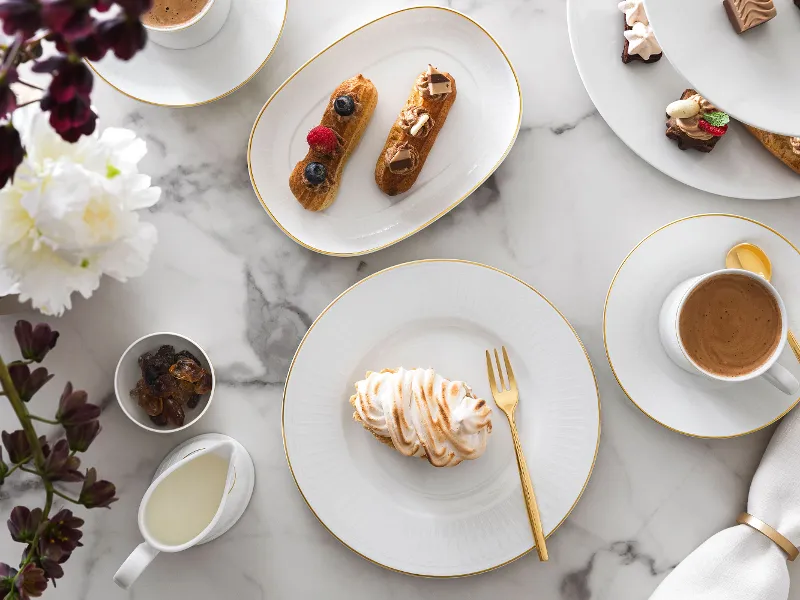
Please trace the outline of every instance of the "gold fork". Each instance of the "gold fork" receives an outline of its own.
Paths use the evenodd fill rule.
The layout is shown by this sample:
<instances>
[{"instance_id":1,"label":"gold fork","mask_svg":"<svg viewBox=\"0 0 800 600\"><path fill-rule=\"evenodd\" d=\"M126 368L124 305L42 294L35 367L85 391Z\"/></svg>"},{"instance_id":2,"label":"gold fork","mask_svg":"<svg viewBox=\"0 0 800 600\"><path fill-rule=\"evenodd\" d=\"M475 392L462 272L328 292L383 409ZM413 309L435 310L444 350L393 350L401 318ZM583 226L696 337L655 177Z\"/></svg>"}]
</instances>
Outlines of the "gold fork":
<instances>
[{"instance_id":1,"label":"gold fork","mask_svg":"<svg viewBox=\"0 0 800 600\"><path fill-rule=\"evenodd\" d=\"M508 420L513 440L524 498L538 554L541 561L548 561L548 554L539 511L533 487L519 438L514 417L514 412L518 403L519 395L515 376L506 350L503 345L502 350L509 383L508 389L505 382L498 352L494 348L494 356L496 361L500 385L499 390L496 383L489 349L486 353L487 371L491 392L496 404L504 413Z\"/></svg>"}]
</instances>

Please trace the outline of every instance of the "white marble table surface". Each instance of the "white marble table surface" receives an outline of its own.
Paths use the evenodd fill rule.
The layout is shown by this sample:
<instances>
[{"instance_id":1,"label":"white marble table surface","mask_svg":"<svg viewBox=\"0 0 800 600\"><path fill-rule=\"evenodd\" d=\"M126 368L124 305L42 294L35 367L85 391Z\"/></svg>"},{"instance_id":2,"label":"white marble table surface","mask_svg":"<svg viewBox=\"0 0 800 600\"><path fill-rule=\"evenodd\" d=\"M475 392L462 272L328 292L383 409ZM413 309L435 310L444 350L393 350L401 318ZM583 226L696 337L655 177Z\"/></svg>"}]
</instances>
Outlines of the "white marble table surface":
<instances>
[{"instance_id":1,"label":"white marble table surface","mask_svg":"<svg viewBox=\"0 0 800 600\"><path fill-rule=\"evenodd\" d=\"M177 555L159 557L131 590L130 598L258 599L263 598L397 599L536 598L551 600L638 600L646 598L668 571L704 539L731 523L744 506L748 485L772 430L729 441L692 440L664 429L639 412L618 387L604 354L601 323L606 290L619 263L642 237L670 220L700 212L731 212L758 219L800 242L800 202L760 202L726 199L693 190L655 171L624 146L598 115L583 88L570 53L564 0L453 0L447 4L474 17L496 36L517 68L526 106L517 144L496 174L454 211L414 237L376 254L350 260L320 256L297 246L272 223L250 188L245 155L250 126L263 102L283 80L313 54L363 22L413 2L398 0L291 0L284 35L266 68L240 92L207 107L173 110L140 104L99 83L94 99L105 123L132 127L147 139L150 152L143 165L164 189L163 198L147 217L159 227L160 239L147 275L123 285L107 279L91 300L78 299L72 311L55 323L63 335L49 362L59 375L34 401L52 406L67 376L104 406L103 432L86 458L117 484L121 499L111 510L79 511L88 518L84 544L65 566L67 575L46 599L113 600L128 596L111 582L114 571L140 540L135 513L154 469L167 450L187 437L212 430L235 435L254 455L258 482L251 506L238 526L215 543ZM603 433L595 472L577 509L550 541L551 563L541 564L531 555L495 572L463 580L425 580L388 572L359 558L324 530L303 502L287 468L281 440L280 419L283 379L298 342L315 316L340 292L366 275L406 260L450 256L488 263L522 277L551 299L574 325L590 352L601 390ZM120 354L135 337L157 330L180 331L202 342L217 367L217 399L201 423L175 436L148 435L124 418L113 397L113 369ZM36 481L16 477L0 489L0 515L3 521L16 503L40 503ZM0 318L0 351L9 351L14 316ZM0 532L0 560L15 561L20 548ZM0 428L15 428L9 409L0 405ZM798 580L790 598L800 599ZM800 581L798 566L789 570Z\"/></svg>"}]
</instances>

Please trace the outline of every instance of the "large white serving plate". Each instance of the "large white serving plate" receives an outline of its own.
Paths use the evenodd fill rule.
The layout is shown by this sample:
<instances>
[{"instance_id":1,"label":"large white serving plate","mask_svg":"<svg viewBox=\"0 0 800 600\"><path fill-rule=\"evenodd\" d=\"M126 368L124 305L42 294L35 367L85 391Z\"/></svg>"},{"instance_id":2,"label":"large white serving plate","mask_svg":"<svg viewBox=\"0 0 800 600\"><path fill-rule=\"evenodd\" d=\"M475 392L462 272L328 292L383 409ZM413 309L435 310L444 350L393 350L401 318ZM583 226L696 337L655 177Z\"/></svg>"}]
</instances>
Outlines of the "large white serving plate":
<instances>
[{"instance_id":1,"label":"large white serving plate","mask_svg":"<svg viewBox=\"0 0 800 600\"><path fill-rule=\"evenodd\" d=\"M766 427L783 416L797 404L800 398L782 393L761 378L737 383L714 381L691 374L674 364L664 351L658 334L658 317L663 301L676 285L689 278L723 268L728 250L738 243L749 242L758 245L770 257L773 269L772 281L784 300L791 326L796 332L800 323L800 251L790 241L768 226L741 216L721 214L703 214L689 217L670 223L650 234L634 248L621 264L609 288L604 311L604 339L608 360L620 385L635 405L661 425L689 436L719 438L742 436ZM778 361L800 380L800 365L788 346Z\"/></svg>"},{"instance_id":2,"label":"large white serving plate","mask_svg":"<svg viewBox=\"0 0 800 600\"><path fill-rule=\"evenodd\" d=\"M739 123L733 123L726 134L710 154L702 154L693 150L680 151L675 143L665 137L665 110L667 105L678 98L686 88L693 87L670 65L671 54L667 51L659 62L648 64L636 62L623 64L620 57L623 43L623 17L614 0L568 0L567 6L570 41L579 72L588 93L601 115L618 137L643 159L659 170L673 178L695 188L724 196L751 199L774 199L800 196L800 177L775 158ZM719 0L719 10L729 26Z\"/></svg>"},{"instance_id":3,"label":"large white serving plate","mask_svg":"<svg viewBox=\"0 0 800 600\"><path fill-rule=\"evenodd\" d=\"M287 459L300 492L318 519L336 538L363 557L391 569L414 575L449 577L475 574L501 566L532 550L534 543L524 504L512 442L506 419L490 398L484 350L506 345L521 390L516 420L541 511L545 534L551 534L567 518L588 483L598 448L600 429L599 397L593 370L583 345L568 321L546 298L524 282L491 267L461 261L433 260L401 264L368 277L347 290L322 312L301 342L288 373L284 392L282 426ZM352 418L353 409L348 400L365 371L399 366L434 368L446 378L464 381L493 407L493 429L485 455L452 468L434 468L425 460L406 457L378 441Z\"/></svg>"},{"instance_id":4,"label":"large white serving plate","mask_svg":"<svg viewBox=\"0 0 800 600\"><path fill-rule=\"evenodd\" d=\"M657 38L674 66L699 91L736 119L765 130L786 135L800 136L800 70L797 63L798 36L800 32L800 11L791 0L773 0L778 15L773 19L742 34L737 34L729 21L721 0L645 0L646 9Z\"/></svg>"},{"instance_id":5,"label":"large white serving plate","mask_svg":"<svg viewBox=\"0 0 800 600\"><path fill-rule=\"evenodd\" d=\"M121 61L110 52L102 61L88 64L97 75L123 94L143 102L170 107L189 107L213 102L238 90L253 78L268 61L282 33L288 8L288 0L233 0L229 16L220 32L208 42L198 47L184 50L169 49L150 41L143 50L129 61Z\"/></svg>"},{"instance_id":6,"label":"large white serving plate","mask_svg":"<svg viewBox=\"0 0 800 600\"><path fill-rule=\"evenodd\" d=\"M494 38L476 22L461 13L443 7L415 7L388 14L353 31L315 56L284 82L262 108L254 124L248 148L248 161L252 185L267 212L284 232L301 245L324 254L351 256L376 251L412 235L448 212L471 193L500 165L515 141L520 124L522 105L520 86L511 63ZM360 73L374 82L379 94L378 104L364 137L346 165L336 202L324 212L308 212L299 205L288 187L289 174L307 152L306 133L318 123L331 93L342 81ZM374 181L375 165L390 129L406 101L416 77L430 64L449 72L457 81L458 96L415 185L406 193L392 198L383 194Z\"/></svg>"}]
</instances>

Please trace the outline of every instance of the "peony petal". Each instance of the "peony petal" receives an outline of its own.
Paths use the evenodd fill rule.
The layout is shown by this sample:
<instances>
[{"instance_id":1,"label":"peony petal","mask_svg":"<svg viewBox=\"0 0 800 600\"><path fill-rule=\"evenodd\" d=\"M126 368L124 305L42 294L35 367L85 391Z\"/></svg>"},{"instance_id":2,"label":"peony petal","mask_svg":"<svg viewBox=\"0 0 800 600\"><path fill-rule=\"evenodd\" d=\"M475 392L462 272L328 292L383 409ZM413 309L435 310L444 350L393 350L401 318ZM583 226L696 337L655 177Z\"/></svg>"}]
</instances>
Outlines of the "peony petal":
<instances>
[{"instance_id":1,"label":"peony petal","mask_svg":"<svg viewBox=\"0 0 800 600\"><path fill-rule=\"evenodd\" d=\"M129 278L139 276L144 273L157 240L157 230L155 226L146 222L139 222L134 234L120 240L108 249L103 255L98 258L98 266L106 274L120 281L125 281Z\"/></svg>"}]
</instances>

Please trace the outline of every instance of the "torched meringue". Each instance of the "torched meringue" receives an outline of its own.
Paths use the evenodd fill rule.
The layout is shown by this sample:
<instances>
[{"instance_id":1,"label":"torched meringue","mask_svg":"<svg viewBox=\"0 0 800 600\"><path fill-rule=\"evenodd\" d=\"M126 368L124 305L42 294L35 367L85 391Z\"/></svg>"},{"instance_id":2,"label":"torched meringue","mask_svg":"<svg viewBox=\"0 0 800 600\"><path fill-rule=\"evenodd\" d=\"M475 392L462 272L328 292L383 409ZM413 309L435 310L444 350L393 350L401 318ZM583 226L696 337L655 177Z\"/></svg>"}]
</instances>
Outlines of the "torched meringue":
<instances>
[{"instance_id":1,"label":"torched meringue","mask_svg":"<svg viewBox=\"0 0 800 600\"><path fill-rule=\"evenodd\" d=\"M649 20L646 14L642 0L623 0L618 3L618 9L625 14L627 26L633 27L635 23L640 22L645 25L649 25Z\"/></svg>"},{"instance_id":2,"label":"torched meringue","mask_svg":"<svg viewBox=\"0 0 800 600\"><path fill-rule=\"evenodd\" d=\"M386 369L380 372L367 372L366 379L356 382L356 394L349 399L355 410L353 417L381 441L392 446L403 455L426 458L435 467L452 467L465 460L477 459L484 453L491 430L491 408L485 400L476 397L464 382L446 380L431 369L401 369Z\"/></svg>"},{"instance_id":3,"label":"torched meringue","mask_svg":"<svg viewBox=\"0 0 800 600\"><path fill-rule=\"evenodd\" d=\"M624 31L623 34L629 43L628 50L629 54L637 54L645 60L649 60L652 55L661 53L662 50L654 35L652 27L641 22L636 22L632 27L632 29Z\"/></svg>"}]
</instances>

